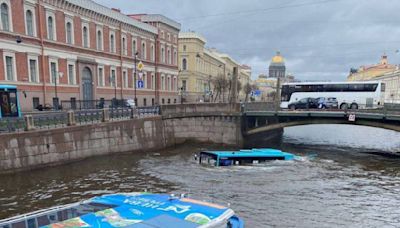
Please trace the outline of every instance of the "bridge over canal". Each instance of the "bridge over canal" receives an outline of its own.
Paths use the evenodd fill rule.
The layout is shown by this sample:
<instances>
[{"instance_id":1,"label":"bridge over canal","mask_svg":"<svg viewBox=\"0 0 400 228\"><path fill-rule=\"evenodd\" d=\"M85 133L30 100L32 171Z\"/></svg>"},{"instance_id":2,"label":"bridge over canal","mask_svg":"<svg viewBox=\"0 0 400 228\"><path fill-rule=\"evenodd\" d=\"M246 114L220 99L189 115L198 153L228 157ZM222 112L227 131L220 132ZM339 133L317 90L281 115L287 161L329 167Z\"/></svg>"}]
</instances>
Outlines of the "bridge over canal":
<instances>
[{"instance_id":1,"label":"bridge over canal","mask_svg":"<svg viewBox=\"0 0 400 228\"><path fill-rule=\"evenodd\" d=\"M258 134L272 131L282 129L286 127L315 124L347 124L368 126L382 128L400 132L400 113L386 112L382 110L372 110L324 111L313 110L293 111L267 111L245 110L243 112L243 135L246 137Z\"/></svg>"}]
</instances>

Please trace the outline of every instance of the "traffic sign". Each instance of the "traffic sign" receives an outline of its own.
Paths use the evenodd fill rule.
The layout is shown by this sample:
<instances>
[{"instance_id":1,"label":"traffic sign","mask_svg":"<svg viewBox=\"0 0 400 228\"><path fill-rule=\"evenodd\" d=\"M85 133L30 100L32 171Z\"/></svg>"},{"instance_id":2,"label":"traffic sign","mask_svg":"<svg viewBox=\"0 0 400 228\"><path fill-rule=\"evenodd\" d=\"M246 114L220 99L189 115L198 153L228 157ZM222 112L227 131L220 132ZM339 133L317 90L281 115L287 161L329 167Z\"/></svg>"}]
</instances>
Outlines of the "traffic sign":
<instances>
[{"instance_id":1,"label":"traffic sign","mask_svg":"<svg viewBox=\"0 0 400 228\"><path fill-rule=\"evenodd\" d=\"M138 76L138 80L141 81L143 80L143 72L139 72Z\"/></svg>"},{"instance_id":2,"label":"traffic sign","mask_svg":"<svg viewBox=\"0 0 400 228\"><path fill-rule=\"evenodd\" d=\"M351 122L355 122L356 120L356 115L354 114L350 114L348 120Z\"/></svg>"},{"instance_id":3,"label":"traffic sign","mask_svg":"<svg viewBox=\"0 0 400 228\"><path fill-rule=\"evenodd\" d=\"M140 71L142 71L144 67L144 63L143 65L142 61L140 61L137 66L137 69Z\"/></svg>"},{"instance_id":4,"label":"traffic sign","mask_svg":"<svg viewBox=\"0 0 400 228\"><path fill-rule=\"evenodd\" d=\"M137 88L144 88L144 81L140 80L138 80L137 83Z\"/></svg>"}]
</instances>

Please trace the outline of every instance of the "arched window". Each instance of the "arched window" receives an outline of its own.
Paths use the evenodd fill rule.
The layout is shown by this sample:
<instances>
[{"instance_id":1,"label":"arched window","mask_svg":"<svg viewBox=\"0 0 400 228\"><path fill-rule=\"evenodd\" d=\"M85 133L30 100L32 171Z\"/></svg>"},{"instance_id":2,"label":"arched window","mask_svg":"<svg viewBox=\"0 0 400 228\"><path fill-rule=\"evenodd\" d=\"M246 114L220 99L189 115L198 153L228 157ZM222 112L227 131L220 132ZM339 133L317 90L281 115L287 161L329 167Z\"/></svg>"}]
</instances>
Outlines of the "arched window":
<instances>
[{"instance_id":1,"label":"arched window","mask_svg":"<svg viewBox=\"0 0 400 228\"><path fill-rule=\"evenodd\" d=\"M142 59L146 59L146 44L144 43L142 43Z\"/></svg>"},{"instance_id":2,"label":"arched window","mask_svg":"<svg viewBox=\"0 0 400 228\"><path fill-rule=\"evenodd\" d=\"M186 51L186 45L183 45L183 51Z\"/></svg>"},{"instance_id":3,"label":"arched window","mask_svg":"<svg viewBox=\"0 0 400 228\"><path fill-rule=\"evenodd\" d=\"M161 85L161 90L165 90L165 78L166 77L162 76Z\"/></svg>"},{"instance_id":4,"label":"arched window","mask_svg":"<svg viewBox=\"0 0 400 228\"><path fill-rule=\"evenodd\" d=\"M71 22L67 22L66 27L66 40L68 44L72 44L72 26Z\"/></svg>"},{"instance_id":5,"label":"arched window","mask_svg":"<svg viewBox=\"0 0 400 228\"><path fill-rule=\"evenodd\" d=\"M168 64L171 64L171 52L169 49L167 52L167 56L168 60L167 58Z\"/></svg>"},{"instance_id":6,"label":"arched window","mask_svg":"<svg viewBox=\"0 0 400 228\"><path fill-rule=\"evenodd\" d=\"M31 10L27 10L26 13L26 23L27 35L32 36L34 36L33 18L33 15Z\"/></svg>"},{"instance_id":7,"label":"arched window","mask_svg":"<svg viewBox=\"0 0 400 228\"><path fill-rule=\"evenodd\" d=\"M154 45L151 45L151 51L150 55L151 61L155 61L154 58Z\"/></svg>"},{"instance_id":8,"label":"arched window","mask_svg":"<svg viewBox=\"0 0 400 228\"><path fill-rule=\"evenodd\" d=\"M47 19L48 25L48 39L50 40L54 40L54 24L53 19L52 17L48 17L48 21Z\"/></svg>"},{"instance_id":9,"label":"arched window","mask_svg":"<svg viewBox=\"0 0 400 228\"><path fill-rule=\"evenodd\" d=\"M113 34L111 34L110 39L110 52L115 52L115 39Z\"/></svg>"},{"instance_id":10,"label":"arched window","mask_svg":"<svg viewBox=\"0 0 400 228\"><path fill-rule=\"evenodd\" d=\"M6 3L2 3L4 4L1 4L1 15L2 29L5 31L10 31L10 25L9 12L9 8L7 4Z\"/></svg>"},{"instance_id":11,"label":"arched window","mask_svg":"<svg viewBox=\"0 0 400 228\"><path fill-rule=\"evenodd\" d=\"M132 56L136 56L135 55L137 51L137 47L136 40L133 40L132 43Z\"/></svg>"},{"instance_id":12,"label":"arched window","mask_svg":"<svg viewBox=\"0 0 400 228\"><path fill-rule=\"evenodd\" d=\"M165 63L165 49L163 48L162 47L161 54L162 63Z\"/></svg>"},{"instance_id":13,"label":"arched window","mask_svg":"<svg viewBox=\"0 0 400 228\"><path fill-rule=\"evenodd\" d=\"M124 36L122 39L122 46L123 54L126 55L127 55L127 49L126 40Z\"/></svg>"},{"instance_id":14,"label":"arched window","mask_svg":"<svg viewBox=\"0 0 400 228\"><path fill-rule=\"evenodd\" d=\"M182 70L187 70L187 61L188 60L184 59L182 61Z\"/></svg>"},{"instance_id":15,"label":"arched window","mask_svg":"<svg viewBox=\"0 0 400 228\"><path fill-rule=\"evenodd\" d=\"M86 49L87 47L88 49L89 45L88 30L86 26L84 26L83 29L83 45Z\"/></svg>"},{"instance_id":16,"label":"arched window","mask_svg":"<svg viewBox=\"0 0 400 228\"><path fill-rule=\"evenodd\" d=\"M177 61L177 53L178 52L174 51L173 64L176 65Z\"/></svg>"},{"instance_id":17,"label":"arched window","mask_svg":"<svg viewBox=\"0 0 400 228\"><path fill-rule=\"evenodd\" d=\"M99 30L98 29L97 36L97 48L98 50L102 50L103 45L102 36L102 32Z\"/></svg>"}]
</instances>

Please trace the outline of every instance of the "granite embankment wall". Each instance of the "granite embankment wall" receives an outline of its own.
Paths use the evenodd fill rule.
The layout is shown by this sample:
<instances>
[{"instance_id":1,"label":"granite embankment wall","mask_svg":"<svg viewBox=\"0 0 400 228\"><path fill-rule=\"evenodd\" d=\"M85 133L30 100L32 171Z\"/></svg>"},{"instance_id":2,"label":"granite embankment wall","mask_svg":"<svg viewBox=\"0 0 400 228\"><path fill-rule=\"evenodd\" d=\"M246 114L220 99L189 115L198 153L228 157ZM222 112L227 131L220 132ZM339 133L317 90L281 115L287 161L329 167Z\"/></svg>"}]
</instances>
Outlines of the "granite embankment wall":
<instances>
[{"instance_id":1,"label":"granite embankment wall","mask_svg":"<svg viewBox=\"0 0 400 228\"><path fill-rule=\"evenodd\" d=\"M233 109L220 110L219 113L201 112L201 108L192 107L178 113L173 113L178 107L172 106L165 110L166 115L155 117L100 123L90 125L74 126L56 129L38 130L0 135L0 173L12 172L52 165L62 164L95 156L127 152L139 152L162 149L183 143L187 140L235 145L240 145L242 140L240 115L237 111L237 107Z\"/></svg>"}]
</instances>

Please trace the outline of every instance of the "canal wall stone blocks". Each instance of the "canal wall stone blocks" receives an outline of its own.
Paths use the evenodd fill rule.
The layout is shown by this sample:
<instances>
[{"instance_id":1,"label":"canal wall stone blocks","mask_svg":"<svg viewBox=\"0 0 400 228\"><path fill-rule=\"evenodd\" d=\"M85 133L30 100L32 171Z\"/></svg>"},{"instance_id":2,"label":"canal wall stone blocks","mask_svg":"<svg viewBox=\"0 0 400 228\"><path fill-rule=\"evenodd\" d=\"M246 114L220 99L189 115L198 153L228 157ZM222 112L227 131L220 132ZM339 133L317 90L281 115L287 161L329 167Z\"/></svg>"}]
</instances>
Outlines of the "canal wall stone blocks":
<instances>
[{"instance_id":1,"label":"canal wall stone blocks","mask_svg":"<svg viewBox=\"0 0 400 228\"><path fill-rule=\"evenodd\" d=\"M131 120L103 123L91 125L77 126L55 129L7 134L2 135L0 142L0 173L33 168L70 162L94 156L116 153L133 151L156 150L164 148L173 145L174 140L170 139L173 135L164 134L164 127L162 117L151 117L151 118Z\"/></svg>"},{"instance_id":2,"label":"canal wall stone blocks","mask_svg":"<svg viewBox=\"0 0 400 228\"><path fill-rule=\"evenodd\" d=\"M183 143L189 140L193 141L234 145L238 145L242 143L240 115L229 114L220 116L203 115L197 117L181 115L177 118L152 117L140 119L132 119L120 121L100 123L91 125L71 126L63 128L21 132L17 133L3 134L0 140L0 173L12 172L52 165L63 164L95 156L127 152L141 152L151 150L157 150Z\"/></svg>"},{"instance_id":3,"label":"canal wall stone blocks","mask_svg":"<svg viewBox=\"0 0 400 228\"><path fill-rule=\"evenodd\" d=\"M164 123L169 132L174 135L175 143L183 143L188 140L192 141L192 140L200 142L207 142L221 144L236 145L240 146L242 143L241 125L240 116L231 115L229 116L210 116L188 117L165 119Z\"/></svg>"}]
</instances>

